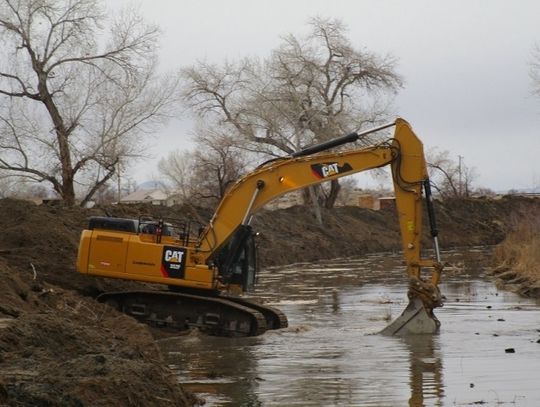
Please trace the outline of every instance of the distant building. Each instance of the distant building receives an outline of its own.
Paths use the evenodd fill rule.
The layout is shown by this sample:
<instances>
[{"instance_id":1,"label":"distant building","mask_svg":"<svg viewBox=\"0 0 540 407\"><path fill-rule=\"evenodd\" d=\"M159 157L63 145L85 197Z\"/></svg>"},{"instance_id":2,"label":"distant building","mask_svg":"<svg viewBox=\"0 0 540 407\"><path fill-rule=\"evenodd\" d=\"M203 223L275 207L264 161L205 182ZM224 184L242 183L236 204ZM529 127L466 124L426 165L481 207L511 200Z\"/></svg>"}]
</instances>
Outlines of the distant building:
<instances>
[{"instance_id":1,"label":"distant building","mask_svg":"<svg viewBox=\"0 0 540 407\"><path fill-rule=\"evenodd\" d=\"M120 199L120 203L126 204L130 204L149 203L153 205L161 205L165 206L168 205L168 196L163 190L159 189L146 190L144 189L140 189Z\"/></svg>"},{"instance_id":2,"label":"distant building","mask_svg":"<svg viewBox=\"0 0 540 407\"><path fill-rule=\"evenodd\" d=\"M385 209L389 209L396 208L396 202L395 197L391 196L392 197L382 197L378 198L378 201L379 207L375 209L381 209L379 210Z\"/></svg>"},{"instance_id":3,"label":"distant building","mask_svg":"<svg viewBox=\"0 0 540 407\"><path fill-rule=\"evenodd\" d=\"M356 206L367 209L376 210L384 209L388 208L395 207L395 197L391 196L381 196L376 193L367 193L361 190L355 190L348 192L346 199L338 206Z\"/></svg>"},{"instance_id":4,"label":"distant building","mask_svg":"<svg viewBox=\"0 0 540 407\"><path fill-rule=\"evenodd\" d=\"M355 194L354 198L356 198L356 202L352 205L356 205L362 208L371 209L375 209L376 205L376 199L373 195L367 194Z\"/></svg>"}]
</instances>

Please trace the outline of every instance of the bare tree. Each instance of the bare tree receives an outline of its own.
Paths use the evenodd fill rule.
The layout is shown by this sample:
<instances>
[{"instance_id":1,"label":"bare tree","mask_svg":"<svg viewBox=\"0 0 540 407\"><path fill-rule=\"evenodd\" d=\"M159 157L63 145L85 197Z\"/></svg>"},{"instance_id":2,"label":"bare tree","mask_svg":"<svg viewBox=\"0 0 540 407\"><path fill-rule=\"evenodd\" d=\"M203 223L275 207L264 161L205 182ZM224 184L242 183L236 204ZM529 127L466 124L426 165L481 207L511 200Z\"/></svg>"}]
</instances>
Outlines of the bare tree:
<instances>
[{"instance_id":1,"label":"bare tree","mask_svg":"<svg viewBox=\"0 0 540 407\"><path fill-rule=\"evenodd\" d=\"M273 156L290 154L312 144L359 129L366 124L378 123L387 117L390 97L401 87L401 79L395 71L396 61L392 56L381 57L373 53L354 48L346 36L346 29L340 21L316 18L310 21L311 32L306 37L300 38L291 34L284 37L281 45L273 51L270 58L262 62L255 59L245 59L235 63L226 63L220 66L203 63L183 70L185 81L184 96L191 109L208 120L212 119L237 137L244 149ZM327 197L326 206L333 207L339 188L337 181L332 181L330 192ZM319 194L310 194L317 199Z\"/></svg>"},{"instance_id":2,"label":"bare tree","mask_svg":"<svg viewBox=\"0 0 540 407\"><path fill-rule=\"evenodd\" d=\"M159 170L180 194L185 199L190 199L204 206L214 206L223 198L229 186L239 179L244 171L245 165L245 159L239 151L233 139L229 136L219 133L214 129L206 128L196 130L196 148L191 151L176 151L171 153L159 162Z\"/></svg>"},{"instance_id":3,"label":"bare tree","mask_svg":"<svg viewBox=\"0 0 540 407\"><path fill-rule=\"evenodd\" d=\"M82 205L111 179L119 167L141 153L142 135L151 131L165 119L174 101L176 80L159 78L156 74L156 48L159 32L157 27L146 24L134 10L125 10L109 25L110 32L105 32L106 14L101 0L0 0L0 104L0 169L8 170L32 181L49 183L67 205L74 205L77 187L82 190Z\"/></svg>"},{"instance_id":4,"label":"bare tree","mask_svg":"<svg viewBox=\"0 0 540 407\"><path fill-rule=\"evenodd\" d=\"M158 170L170 186L172 191L180 196L183 201L187 201L191 198L191 194L193 169L195 167L196 163L193 151L189 150L176 150L170 152L167 156L161 159L158 164Z\"/></svg>"},{"instance_id":5,"label":"bare tree","mask_svg":"<svg viewBox=\"0 0 540 407\"><path fill-rule=\"evenodd\" d=\"M12 176L8 173L2 172L0 175L0 198L15 198L19 199L36 198L57 198L57 197L52 190L46 188L42 185L24 181Z\"/></svg>"},{"instance_id":6,"label":"bare tree","mask_svg":"<svg viewBox=\"0 0 540 407\"><path fill-rule=\"evenodd\" d=\"M531 79L532 83L532 91L536 96L540 96L540 46L537 44L535 44L532 51L532 57L530 61L530 68L529 75Z\"/></svg>"},{"instance_id":7,"label":"bare tree","mask_svg":"<svg viewBox=\"0 0 540 407\"><path fill-rule=\"evenodd\" d=\"M452 159L448 150L440 151L435 148L431 148L427 153L427 162L429 174L434 188L442 198L455 197L469 197L473 191L473 182L477 177L475 168L466 167L462 157L458 157L458 162Z\"/></svg>"},{"instance_id":8,"label":"bare tree","mask_svg":"<svg viewBox=\"0 0 540 407\"><path fill-rule=\"evenodd\" d=\"M357 180L353 177L347 177L342 180L340 184L341 188L341 192L339 196L336 201L336 205L345 206L356 205L356 200L358 188L358 184Z\"/></svg>"}]
</instances>

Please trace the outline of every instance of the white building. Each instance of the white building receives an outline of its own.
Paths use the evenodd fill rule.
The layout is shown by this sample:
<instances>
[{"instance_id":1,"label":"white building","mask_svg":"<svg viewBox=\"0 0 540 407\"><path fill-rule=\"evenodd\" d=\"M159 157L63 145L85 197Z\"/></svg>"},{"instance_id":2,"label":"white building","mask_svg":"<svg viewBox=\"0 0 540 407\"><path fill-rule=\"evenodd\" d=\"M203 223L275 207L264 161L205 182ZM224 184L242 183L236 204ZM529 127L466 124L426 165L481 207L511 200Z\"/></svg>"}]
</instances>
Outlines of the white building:
<instances>
[{"instance_id":1,"label":"white building","mask_svg":"<svg viewBox=\"0 0 540 407\"><path fill-rule=\"evenodd\" d=\"M168 196L163 190L159 189L154 189L150 190L140 189L120 199L120 203L127 204L149 203L153 205L168 205Z\"/></svg>"}]
</instances>

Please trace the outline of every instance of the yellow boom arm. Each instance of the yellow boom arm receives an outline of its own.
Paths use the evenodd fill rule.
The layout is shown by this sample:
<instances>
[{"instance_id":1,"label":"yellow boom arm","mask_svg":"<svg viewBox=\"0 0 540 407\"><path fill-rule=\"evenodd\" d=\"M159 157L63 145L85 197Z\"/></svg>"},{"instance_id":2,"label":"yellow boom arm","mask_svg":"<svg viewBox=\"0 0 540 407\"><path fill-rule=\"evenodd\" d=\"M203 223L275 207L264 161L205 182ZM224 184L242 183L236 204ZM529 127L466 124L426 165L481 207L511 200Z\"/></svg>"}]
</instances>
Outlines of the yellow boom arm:
<instances>
[{"instance_id":1,"label":"yellow boom arm","mask_svg":"<svg viewBox=\"0 0 540 407\"><path fill-rule=\"evenodd\" d=\"M419 276L419 266L426 265L420 259L420 245L422 221L422 183L428 178L422 144L406 121L398 118L395 123L395 132L393 140L376 146L339 152L328 152L291 158L285 158L273 161L248 174L233 185L221 202L209 224L199 240L198 251L205 254L207 258L212 256L232 234L240 224L247 224L254 213L261 207L270 201L289 192L334 179L387 165L392 166L396 203L399 216L403 248L410 275Z\"/></svg>"},{"instance_id":2,"label":"yellow boom arm","mask_svg":"<svg viewBox=\"0 0 540 407\"><path fill-rule=\"evenodd\" d=\"M441 268L437 261L422 259L420 254L422 231L422 187L425 182L429 182L422 143L405 120L397 119L394 124L395 132L392 140L372 147L335 152L326 152L295 157L288 157L269 162L242 178L232 186L221 202L209 224L201 236L196 247L197 252L203 255L206 261L214 255L241 224L249 224L251 216L266 203L286 193L341 177L387 165L391 165L403 250L409 276L415 284L411 284L411 288L417 291L425 302L437 306L441 303L437 287ZM421 267L429 267L433 269L431 283L425 284L421 277Z\"/></svg>"}]
</instances>

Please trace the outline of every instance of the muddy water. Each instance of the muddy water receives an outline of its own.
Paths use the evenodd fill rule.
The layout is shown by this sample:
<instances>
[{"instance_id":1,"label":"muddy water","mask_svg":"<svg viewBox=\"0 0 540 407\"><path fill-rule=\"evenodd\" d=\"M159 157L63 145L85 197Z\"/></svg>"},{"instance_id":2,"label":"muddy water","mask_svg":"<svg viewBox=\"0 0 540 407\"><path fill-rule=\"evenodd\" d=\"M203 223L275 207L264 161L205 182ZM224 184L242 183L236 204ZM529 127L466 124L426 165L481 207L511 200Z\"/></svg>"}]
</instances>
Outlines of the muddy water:
<instances>
[{"instance_id":1,"label":"muddy water","mask_svg":"<svg viewBox=\"0 0 540 407\"><path fill-rule=\"evenodd\" d=\"M540 406L540 304L497 289L483 274L491 252L484 248L445 253L445 259L455 265L446 271L442 289L447 298L445 306L436 312L442 324L440 334L401 339L372 335L387 324L388 318L397 316L406 305L404 270L399 256L385 254L316 264L302 264L265 270L261 273L257 290L253 296L282 309L288 315L290 327L279 331L271 331L259 337L234 339L206 337L198 334L165 340L161 344L180 382L206 400L208 406L422 406L462 406L477 405Z\"/></svg>"}]
</instances>

